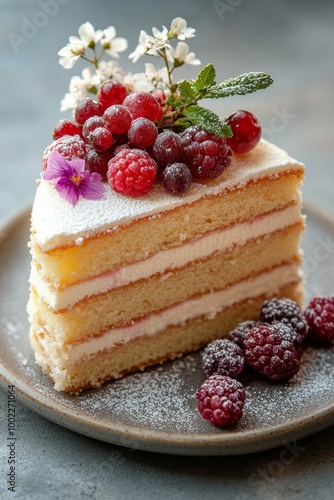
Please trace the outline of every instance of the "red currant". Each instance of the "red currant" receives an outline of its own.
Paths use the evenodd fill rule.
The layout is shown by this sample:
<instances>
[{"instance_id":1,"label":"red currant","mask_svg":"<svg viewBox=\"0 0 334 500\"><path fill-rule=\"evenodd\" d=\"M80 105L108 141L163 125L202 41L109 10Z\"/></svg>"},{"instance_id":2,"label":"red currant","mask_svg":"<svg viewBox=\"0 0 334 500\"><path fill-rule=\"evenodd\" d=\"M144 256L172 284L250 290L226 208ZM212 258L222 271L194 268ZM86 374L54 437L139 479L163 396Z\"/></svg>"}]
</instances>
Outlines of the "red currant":
<instances>
[{"instance_id":1,"label":"red currant","mask_svg":"<svg viewBox=\"0 0 334 500\"><path fill-rule=\"evenodd\" d=\"M175 162L180 159L183 153L183 148L182 141L179 135L171 131L167 131L159 134L152 148L152 155L155 160L159 165L164 166Z\"/></svg>"},{"instance_id":2,"label":"red currant","mask_svg":"<svg viewBox=\"0 0 334 500\"><path fill-rule=\"evenodd\" d=\"M128 93L126 87L120 83L112 80L108 80L101 84L97 95L98 99L102 106L104 110L113 105L117 104L121 104L124 100Z\"/></svg>"},{"instance_id":3,"label":"red currant","mask_svg":"<svg viewBox=\"0 0 334 500\"><path fill-rule=\"evenodd\" d=\"M180 195L185 193L189 188L191 184L192 180L192 175L188 167L183 163L174 163L165 168L162 173L162 184L166 191L172 194Z\"/></svg>"},{"instance_id":4,"label":"red currant","mask_svg":"<svg viewBox=\"0 0 334 500\"><path fill-rule=\"evenodd\" d=\"M154 96L149 93L138 91L140 92L135 92L128 95L123 102L123 105L127 107L131 113L133 119L144 117L152 121L157 121L161 120L163 114L161 105Z\"/></svg>"},{"instance_id":5,"label":"red currant","mask_svg":"<svg viewBox=\"0 0 334 500\"><path fill-rule=\"evenodd\" d=\"M89 140L97 152L103 152L110 148L113 142L113 138L112 134L105 128L103 127L98 127L89 134Z\"/></svg>"},{"instance_id":6,"label":"red currant","mask_svg":"<svg viewBox=\"0 0 334 500\"><path fill-rule=\"evenodd\" d=\"M90 142L89 137L89 136L95 129L100 127L104 127L104 121L102 117L100 116L94 116L92 117L87 119L83 125L82 130L82 135L86 142Z\"/></svg>"},{"instance_id":7,"label":"red currant","mask_svg":"<svg viewBox=\"0 0 334 500\"><path fill-rule=\"evenodd\" d=\"M88 97L78 103L74 111L74 115L76 122L82 125L91 117L95 116L101 116L103 113L103 109L101 105L98 101Z\"/></svg>"},{"instance_id":8,"label":"red currant","mask_svg":"<svg viewBox=\"0 0 334 500\"><path fill-rule=\"evenodd\" d=\"M155 141L157 137L158 133L158 129L153 122L146 118L138 118L133 121L129 130L128 131L128 138L131 143L136 147L142 149L152 145Z\"/></svg>"},{"instance_id":9,"label":"red currant","mask_svg":"<svg viewBox=\"0 0 334 500\"><path fill-rule=\"evenodd\" d=\"M132 120L131 114L129 110L125 106L121 105L113 105L108 107L104 113L103 117L104 121L104 125L111 133L116 134L121 134L127 131L130 127Z\"/></svg>"},{"instance_id":10,"label":"red currant","mask_svg":"<svg viewBox=\"0 0 334 500\"><path fill-rule=\"evenodd\" d=\"M85 161L85 168L91 172L91 173L96 172L100 174L103 180L107 180L108 162L112 154L109 152L100 153L93 149L92 149L86 154Z\"/></svg>"},{"instance_id":11,"label":"red currant","mask_svg":"<svg viewBox=\"0 0 334 500\"><path fill-rule=\"evenodd\" d=\"M52 133L53 139L56 140L66 135L72 136L77 135L81 135L81 127L68 120L64 119L59 121L58 121L55 126Z\"/></svg>"},{"instance_id":12,"label":"red currant","mask_svg":"<svg viewBox=\"0 0 334 500\"><path fill-rule=\"evenodd\" d=\"M250 111L239 110L230 114L225 120L232 130L233 134L233 137L227 139L228 144L235 153L247 153L257 145L260 140L262 131L260 123L258 119Z\"/></svg>"}]
</instances>

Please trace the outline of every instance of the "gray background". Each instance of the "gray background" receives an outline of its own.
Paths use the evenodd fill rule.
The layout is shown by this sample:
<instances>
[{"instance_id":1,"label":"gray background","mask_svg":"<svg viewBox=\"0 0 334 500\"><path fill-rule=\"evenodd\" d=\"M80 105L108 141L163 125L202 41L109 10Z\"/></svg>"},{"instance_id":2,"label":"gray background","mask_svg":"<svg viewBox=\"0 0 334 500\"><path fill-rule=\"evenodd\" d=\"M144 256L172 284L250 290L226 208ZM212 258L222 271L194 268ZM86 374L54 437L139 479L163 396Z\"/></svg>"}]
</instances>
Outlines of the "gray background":
<instances>
[{"instance_id":1,"label":"gray background","mask_svg":"<svg viewBox=\"0 0 334 500\"><path fill-rule=\"evenodd\" d=\"M262 70L271 74L275 81L273 86L254 95L230 98L209 105L223 117L235 109L245 108L255 112L264 126L264 136L287 150L308 166L303 195L334 213L333 117L334 113L334 5L333 1L245 0L221 0L219 13L214 7L220 3L202 0L162 1L53 0L60 9L14 49L8 34L13 33L22 36L22 30L28 21L33 22L47 0L0 0L0 75L0 140L1 154L0 177L0 224L32 202L40 169L40 155L50 141L52 127L61 117L59 103L68 87L70 77L84 68L80 62L71 70L64 70L58 63L57 51L66 44L70 35L75 35L80 24L88 20L97 28L115 25L119 35L129 39L129 49L135 49L140 27L150 33L151 26L169 25L172 17L183 16L197 31L197 37L189 41L191 48L204 64L211 62L215 65L219 80L252 70ZM18 492L14 496L18 498L95 498L99 499L194 498L276 499L295 498L333 499L334 433L333 428L302 441L289 464L281 464L281 448L251 456L206 458L165 456L125 449L95 441L62 428L18 405L17 414L20 436ZM143 58L135 66L123 55L122 65L126 71L141 72ZM3 459L4 453L0 458L0 498L6 498ZM0 392L0 420L5 421L6 397ZM187 66L181 77L194 77L198 68Z\"/></svg>"}]
</instances>

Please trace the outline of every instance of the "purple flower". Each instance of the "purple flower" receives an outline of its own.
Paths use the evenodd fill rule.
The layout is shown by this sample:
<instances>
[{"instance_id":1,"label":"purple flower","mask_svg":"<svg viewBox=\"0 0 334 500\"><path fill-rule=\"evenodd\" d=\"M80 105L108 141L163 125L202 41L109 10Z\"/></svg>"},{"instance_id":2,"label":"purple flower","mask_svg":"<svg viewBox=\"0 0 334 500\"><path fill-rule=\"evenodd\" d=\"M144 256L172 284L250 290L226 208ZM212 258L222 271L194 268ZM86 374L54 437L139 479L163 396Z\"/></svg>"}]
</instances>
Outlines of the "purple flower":
<instances>
[{"instance_id":1,"label":"purple flower","mask_svg":"<svg viewBox=\"0 0 334 500\"><path fill-rule=\"evenodd\" d=\"M76 204L80 196L92 200L98 200L102 198L106 188L102 185L100 173L91 173L85 169L85 160L81 159L66 160L59 152L53 150L48 159L48 165L46 170L42 174L43 179L51 182L62 197L74 206Z\"/></svg>"}]
</instances>

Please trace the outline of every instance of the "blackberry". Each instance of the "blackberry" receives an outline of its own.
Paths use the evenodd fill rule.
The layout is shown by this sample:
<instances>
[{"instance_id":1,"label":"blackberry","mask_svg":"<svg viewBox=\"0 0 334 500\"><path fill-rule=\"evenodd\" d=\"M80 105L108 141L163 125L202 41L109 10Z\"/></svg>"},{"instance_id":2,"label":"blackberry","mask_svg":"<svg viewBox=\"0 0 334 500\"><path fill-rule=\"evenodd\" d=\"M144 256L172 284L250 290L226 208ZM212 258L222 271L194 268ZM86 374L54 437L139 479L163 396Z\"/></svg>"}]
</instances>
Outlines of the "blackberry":
<instances>
[{"instance_id":1,"label":"blackberry","mask_svg":"<svg viewBox=\"0 0 334 500\"><path fill-rule=\"evenodd\" d=\"M297 303L288 298L279 299L275 298L264 302L260 312L260 321L270 323L277 321L289 325L291 325L295 332L295 340L297 345L301 345L307 336L308 330L308 325L305 317Z\"/></svg>"},{"instance_id":2,"label":"blackberry","mask_svg":"<svg viewBox=\"0 0 334 500\"><path fill-rule=\"evenodd\" d=\"M229 332L228 339L235 343L243 349L244 345L244 339L250 330L252 328L257 325L256 321L249 320L241 323L233 330Z\"/></svg>"},{"instance_id":3,"label":"blackberry","mask_svg":"<svg viewBox=\"0 0 334 500\"><path fill-rule=\"evenodd\" d=\"M183 155L181 161L186 164L195 178L203 179L214 178L220 175L231 164L231 149L228 145L225 137L220 137L210 132L208 132L196 126L193 126L188 128L180 134L183 147Z\"/></svg>"},{"instance_id":4,"label":"blackberry","mask_svg":"<svg viewBox=\"0 0 334 500\"><path fill-rule=\"evenodd\" d=\"M311 331L311 335L314 340L323 341L334 341L334 296L328 296L326 297L316 297L312 299L305 311L305 316Z\"/></svg>"},{"instance_id":5,"label":"blackberry","mask_svg":"<svg viewBox=\"0 0 334 500\"><path fill-rule=\"evenodd\" d=\"M226 339L219 339L210 343L205 349L202 356L203 364L203 369L206 375L210 376L215 374L235 377L243 371L245 361L242 349L236 344L230 340Z\"/></svg>"},{"instance_id":6,"label":"blackberry","mask_svg":"<svg viewBox=\"0 0 334 500\"><path fill-rule=\"evenodd\" d=\"M271 324L265 323L260 323L249 331L244 340L244 352L246 362L256 371L272 380L289 380L299 371L300 363L299 355L295 347L295 336L292 327L280 322L276 322Z\"/></svg>"},{"instance_id":7,"label":"blackberry","mask_svg":"<svg viewBox=\"0 0 334 500\"><path fill-rule=\"evenodd\" d=\"M213 426L226 427L236 423L241 419L246 396L244 388L242 384L236 380L226 376L214 375L208 379L197 389L196 394L198 405L198 409L203 418L209 421Z\"/></svg>"}]
</instances>

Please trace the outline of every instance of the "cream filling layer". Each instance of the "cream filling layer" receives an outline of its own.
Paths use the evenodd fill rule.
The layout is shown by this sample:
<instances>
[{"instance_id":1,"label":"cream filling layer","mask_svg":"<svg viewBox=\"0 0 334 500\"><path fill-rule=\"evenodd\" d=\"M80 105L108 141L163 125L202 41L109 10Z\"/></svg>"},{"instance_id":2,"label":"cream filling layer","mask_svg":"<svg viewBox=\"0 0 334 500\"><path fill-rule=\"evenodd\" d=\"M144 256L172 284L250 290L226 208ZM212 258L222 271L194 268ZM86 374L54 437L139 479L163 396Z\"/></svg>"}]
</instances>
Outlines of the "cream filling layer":
<instances>
[{"instance_id":1,"label":"cream filling layer","mask_svg":"<svg viewBox=\"0 0 334 500\"><path fill-rule=\"evenodd\" d=\"M301 215L301 199L296 204L279 211L270 213L243 223L237 224L221 231L215 231L183 245L163 250L144 260L124 267L117 270L68 287L63 290L57 290L42 279L34 264L32 266L30 282L37 292L40 298L56 311L64 309L70 309L77 303L88 297L105 293L111 289L124 286L136 281L147 278L156 274L162 274L173 269L180 268L194 261L203 259L218 251L223 252L236 245L242 246L249 240L258 238L296 223L304 221Z\"/></svg>"},{"instance_id":2,"label":"cream filling layer","mask_svg":"<svg viewBox=\"0 0 334 500\"><path fill-rule=\"evenodd\" d=\"M151 314L143 319L122 327L111 329L100 336L91 338L79 344L67 345L61 345L46 335L38 336L39 340L46 353L59 369L64 369L84 358L95 355L102 351L108 350L119 344L125 344L142 336L151 336L169 327L181 324L198 317L205 316L210 319L215 317L219 312L235 304L248 299L253 299L270 291L273 295L282 287L302 280L298 261L284 265L280 266L249 279L241 281L222 290L215 291L183 302L154 314Z\"/></svg>"}]
</instances>

